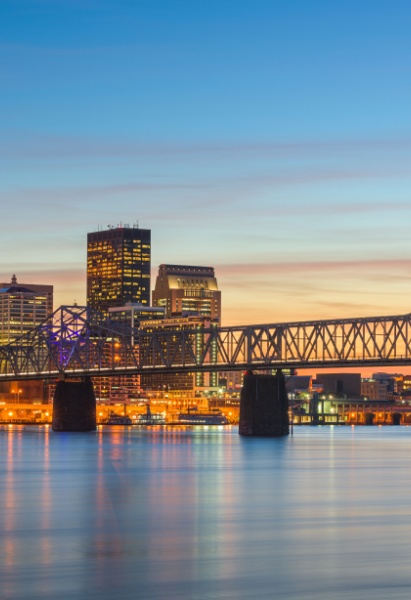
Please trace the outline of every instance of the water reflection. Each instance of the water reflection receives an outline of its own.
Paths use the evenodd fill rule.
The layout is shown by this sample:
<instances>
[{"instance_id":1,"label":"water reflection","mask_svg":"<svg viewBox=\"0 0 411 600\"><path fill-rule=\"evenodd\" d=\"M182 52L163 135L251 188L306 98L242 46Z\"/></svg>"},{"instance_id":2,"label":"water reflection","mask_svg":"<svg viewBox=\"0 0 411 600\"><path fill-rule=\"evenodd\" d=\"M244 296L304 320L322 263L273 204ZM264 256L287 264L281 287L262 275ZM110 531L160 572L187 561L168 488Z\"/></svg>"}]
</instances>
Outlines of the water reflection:
<instances>
[{"instance_id":1,"label":"water reflection","mask_svg":"<svg viewBox=\"0 0 411 600\"><path fill-rule=\"evenodd\" d=\"M100 429L90 434L56 434L44 427L0 428L2 499L0 517L2 536L0 570L1 598L16 600L48 598L93 599L243 599L258 598L323 599L408 598L411 587L409 560L411 553L411 484L409 474L410 428L296 428L293 437L281 439L241 439L235 428L210 429Z\"/></svg>"}]
</instances>

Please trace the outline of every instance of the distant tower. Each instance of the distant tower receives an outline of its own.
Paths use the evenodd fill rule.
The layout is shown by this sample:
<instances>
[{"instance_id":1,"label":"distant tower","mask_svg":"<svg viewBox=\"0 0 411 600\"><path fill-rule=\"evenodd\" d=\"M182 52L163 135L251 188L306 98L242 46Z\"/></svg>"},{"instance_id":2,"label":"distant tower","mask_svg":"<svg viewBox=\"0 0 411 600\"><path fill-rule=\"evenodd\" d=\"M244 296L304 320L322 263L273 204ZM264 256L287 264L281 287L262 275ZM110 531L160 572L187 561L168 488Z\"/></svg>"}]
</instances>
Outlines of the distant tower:
<instances>
[{"instance_id":1,"label":"distant tower","mask_svg":"<svg viewBox=\"0 0 411 600\"><path fill-rule=\"evenodd\" d=\"M87 234L87 305L107 314L109 308L122 306L129 302L136 302L146 306L150 306L150 276L151 254L151 230L140 229L136 226L130 227L126 225Z\"/></svg>"},{"instance_id":2,"label":"distant tower","mask_svg":"<svg viewBox=\"0 0 411 600\"><path fill-rule=\"evenodd\" d=\"M152 295L153 306L164 307L166 311L166 317L170 317L175 313L183 313L192 312L204 317L210 317L214 319L221 319L221 293L218 289L217 281L213 267L170 265L162 264L159 269L154 290Z\"/></svg>"}]
</instances>

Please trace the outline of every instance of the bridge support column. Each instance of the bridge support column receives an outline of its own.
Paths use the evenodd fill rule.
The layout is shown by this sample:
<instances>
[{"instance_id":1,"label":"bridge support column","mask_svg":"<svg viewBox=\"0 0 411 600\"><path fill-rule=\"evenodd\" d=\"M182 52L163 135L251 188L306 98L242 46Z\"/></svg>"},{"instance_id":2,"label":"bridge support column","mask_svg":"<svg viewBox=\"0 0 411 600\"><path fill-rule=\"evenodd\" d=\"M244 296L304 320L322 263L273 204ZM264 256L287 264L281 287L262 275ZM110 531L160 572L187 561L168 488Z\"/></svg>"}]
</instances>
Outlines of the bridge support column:
<instances>
[{"instance_id":1,"label":"bridge support column","mask_svg":"<svg viewBox=\"0 0 411 600\"><path fill-rule=\"evenodd\" d=\"M364 424L368 426L372 426L374 421L375 415L374 413L370 412L369 413L365 413L364 418Z\"/></svg>"},{"instance_id":2,"label":"bridge support column","mask_svg":"<svg viewBox=\"0 0 411 600\"><path fill-rule=\"evenodd\" d=\"M391 424L394 425L400 425L401 423L401 413L392 413L391 418Z\"/></svg>"},{"instance_id":3,"label":"bridge support column","mask_svg":"<svg viewBox=\"0 0 411 600\"><path fill-rule=\"evenodd\" d=\"M52 427L53 431L70 432L79 432L92 431L96 430L96 403L93 386L91 379L88 377L81 381L58 381L56 388L53 403L53 412Z\"/></svg>"},{"instance_id":4,"label":"bridge support column","mask_svg":"<svg viewBox=\"0 0 411 600\"><path fill-rule=\"evenodd\" d=\"M278 370L276 375L255 375L251 373L245 375L240 401L240 411L239 434L244 436L277 437L288 435L289 429L288 398L285 385L285 379L282 371Z\"/></svg>"}]
</instances>

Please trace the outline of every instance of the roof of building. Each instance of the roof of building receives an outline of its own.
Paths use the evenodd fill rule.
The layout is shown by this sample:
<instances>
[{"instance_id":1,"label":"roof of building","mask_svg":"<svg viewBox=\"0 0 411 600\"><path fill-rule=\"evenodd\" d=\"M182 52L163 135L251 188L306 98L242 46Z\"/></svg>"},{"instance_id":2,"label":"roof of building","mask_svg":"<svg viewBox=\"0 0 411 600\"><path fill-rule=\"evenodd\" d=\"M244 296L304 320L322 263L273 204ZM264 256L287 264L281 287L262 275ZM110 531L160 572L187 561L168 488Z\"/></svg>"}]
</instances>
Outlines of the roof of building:
<instances>
[{"instance_id":1,"label":"roof of building","mask_svg":"<svg viewBox=\"0 0 411 600\"><path fill-rule=\"evenodd\" d=\"M294 375L289 378L286 382L286 387L288 391L296 390L298 389L302 390L306 390L310 389L312 382L312 376L302 376Z\"/></svg>"},{"instance_id":2,"label":"roof of building","mask_svg":"<svg viewBox=\"0 0 411 600\"><path fill-rule=\"evenodd\" d=\"M212 267L199 266L177 265L165 264L161 264L159 268L162 271L166 271L167 274L172 275L172 274L179 275L184 274L195 275L206 274L210 276L214 276L214 268Z\"/></svg>"},{"instance_id":3,"label":"roof of building","mask_svg":"<svg viewBox=\"0 0 411 600\"><path fill-rule=\"evenodd\" d=\"M181 276L169 275L167 279L169 287L173 289L192 288L199 289L203 288L212 291L217 291L218 289L217 281L215 277L206 275L194 275L190 274L185 276Z\"/></svg>"},{"instance_id":4,"label":"roof of building","mask_svg":"<svg viewBox=\"0 0 411 600\"><path fill-rule=\"evenodd\" d=\"M35 291L26 287L17 285L10 285L0 289L0 293L14 294L17 293L24 293L37 294L39 293Z\"/></svg>"}]
</instances>

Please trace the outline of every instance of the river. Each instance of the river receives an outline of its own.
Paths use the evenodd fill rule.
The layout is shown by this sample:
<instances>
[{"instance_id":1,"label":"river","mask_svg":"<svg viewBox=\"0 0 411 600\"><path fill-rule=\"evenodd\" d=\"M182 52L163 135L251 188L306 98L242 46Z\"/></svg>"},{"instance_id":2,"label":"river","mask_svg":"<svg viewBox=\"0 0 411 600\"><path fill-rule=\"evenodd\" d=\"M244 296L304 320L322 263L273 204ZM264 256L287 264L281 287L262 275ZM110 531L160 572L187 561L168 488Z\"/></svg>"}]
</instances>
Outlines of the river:
<instances>
[{"instance_id":1,"label":"river","mask_svg":"<svg viewBox=\"0 0 411 600\"><path fill-rule=\"evenodd\" d=\"M55 433L45 426L0 427L1 485L0 600L75 599L98 600L254 600L267 599L318 600L409 599L411 595L411 427L295 427L293 436L280 439L248 439L239 437L237 427L148 429L107 427L88 434Z\"/></svg>"}]
</instances>

